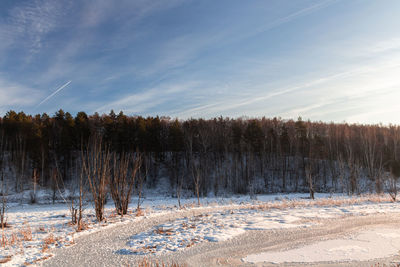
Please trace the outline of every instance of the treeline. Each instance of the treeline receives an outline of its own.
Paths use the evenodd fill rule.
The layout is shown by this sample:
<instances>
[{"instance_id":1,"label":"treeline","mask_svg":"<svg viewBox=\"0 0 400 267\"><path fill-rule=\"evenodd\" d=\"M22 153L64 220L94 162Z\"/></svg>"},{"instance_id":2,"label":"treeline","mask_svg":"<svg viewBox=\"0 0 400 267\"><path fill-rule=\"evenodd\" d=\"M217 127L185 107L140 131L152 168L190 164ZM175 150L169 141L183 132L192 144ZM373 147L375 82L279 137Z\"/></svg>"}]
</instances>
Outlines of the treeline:
<instances>
[{"instance_id":1,"label":"treeline","mask_svg":"<svg viewBox=\"0 0 400 267\"><path fill-rule=\"evenodd\" d=\"M108 115L77 113L75 117L60 109L53 117L45 114L32 116L21 112L8 111L0 121L0 167L9 180L15 181L14 187L17 192L23 190L28 181L35 179L40 186L51 186L55 168L59 173L63 181L73 180L79 166L81 151L85 148L93 136L100 137L105 149L118 153L133 153L140 152L142 158L140 171L144 184L150 188L156 186L163 179L167 178L171 191L175 195L179 195L183 192L192 192L199 197L206 194L243 193L298 192L305 191L338 192L357 193L363 191L375 191L394 190L395 182L400 175L399 156L400 128L396 126L342 124L304 121L300 118L296 120L283 120L278 118L238 119L223 118L178 120L169 118L129 116L111 111Z\"/></svg>"}]
</instances>

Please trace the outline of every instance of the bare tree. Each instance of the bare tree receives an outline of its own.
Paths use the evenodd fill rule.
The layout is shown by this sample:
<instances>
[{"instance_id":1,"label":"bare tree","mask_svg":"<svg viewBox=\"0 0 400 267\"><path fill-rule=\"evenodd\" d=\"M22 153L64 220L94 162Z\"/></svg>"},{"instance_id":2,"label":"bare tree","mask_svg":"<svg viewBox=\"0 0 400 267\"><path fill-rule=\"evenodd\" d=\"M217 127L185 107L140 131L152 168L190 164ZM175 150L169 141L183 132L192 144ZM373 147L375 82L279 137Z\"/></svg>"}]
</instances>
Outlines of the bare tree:
<instances>
[{"instance_id":1,"label":"bare tree","mask_svg":"<svg viewBox=\"0 0 400 267\"><path fill-rule=\"evenodd\" d=\"M349 177L349 186L348 193L352 195L357 192L358 188L358 179L359 169L358 162L355 158L354 160L354 155L352 154L352 150L348 149L349 153L350 153L348 159Z\"/></svg>"},{"instance_id":2,"label":"bare tree","mask_svg":"<svg viewBox=\"0 0 400 267\"><path fill-rule=\"evenodd\" d=\"M71 195L67 198L71 201L69 201L69 205L71 217L71 223L74 225L78 223L77 214L79 207L76 205L74 196L72 195Z\"/></svg>"},{"instance_id":3,"label":"bare tree","mask_svg":"<svg viewBox=\"0 0 400 267\"><path fill-rule=\"evenodd\" d=\"M32 180L33 186L33 190L30 194L30 203L32 204L37 202L37 198L36 194L38 181L39 177L38 176L38 172L36 168L33 171Z\"/></svg>"},{"instance_id":4,"label":"bare tree","mask_svg":"<svg viewBox=\"0 0 400 267\"><path fill-rule=\"evenodd\" d=\"M363 146L364 158L364 163L369 177L371 181L375 181L376 192L381 194L382 190L381 174L382 164L382 153L379 153L379 148L378 144L376 128L372 127L367 127L361 134L361 141Z\"/></svg>"},{"instance_id":5,"label":"bare tree","mask_svg":"<svg viewBox=\"0 0 400 267\"><path fill-rule=\"evenodd\" d=\"M75 199L74 194L75 196L75 186L71 185L68 189L69 189L68 196L63 195L67 192L66 188L67 189L65 184L60 172L56 157L54 156L55 160L54 162L55 166L52 170L51 178L52 182L52 200L54 205L56 198L56 193L57 191L64 202L64 203L68 204L71 216L71 222L74 226L77 222L77 212L78 208L76 206ZM61 190L62 187L62 192Z\"/></svg>"},{"instance_id":6,"label":"bare tree","mask_svg":"<svg viewBox=\"0 0 400 267\"><path fill-rule=\"evenodd\" d=\"M344 183L344 178L346 174L346 162L342 154L340 153L338 153L337 160L337 166L339 178L340 186L343 193L345 188Z\"/></svg>"},{"instance_id":7,"label":"bare tree","mask_svg":"<svg viewBox=\"0 0 400 267\"><path fill-rule=\"evenodd\" d=\"M314 199L315 190L314 187L314 182L313 167L314 161L313 163L313 158L315 158L316 151L315 136L315 130L313 126L308 123L307 126L307 133L309 140L308 155L308 160L305 164L304 169L307 182L309 188L310 198Z\"/></svg>"},{"instance_id":8,"label":"bare tree","mask_svg":"<svg viewBox=\"0 0 400 267\"><path fill-rule=\"evenodd\" d=\"M45 180L44 182L45 175L44 177L45 171L45 162L46 164L45 155L45 149L43 145L43 143L40 148L41 151L40 156L41 170L40 174L40 178L39 185L40 183L43 187Z\"/></svg>"},{"instance_id":9,"label":"bare tree","mask_svg":"<svg viewBox=\"0 0 400 267\"><path fill-rule=\"evenodd\" d=\"M199 164L194 161L193 160L192 173L193 180L195 192L197 198L198 206L200 206L200 188L202 179L201 172Z\"/></svg>"},{"instance_id":10,"label":"bare tree","mask_svg":"<svg viewBox=\"0 0 400 267\"><path fill-rule=\"evenodd\" d=\"M138 195L137 208L137 212L139 215L140 211L140 207L142 203L143 199L142 200L143 194L143 186L145 179L147 179L151 162L151 155L147 154L144 158L142 166L143 172L138 174L137 179L137 191Z\"/></svg>"},{"instance_id":11,"label":"bare tree","mask_svg":"<svg viewBox=\"0 0 400 267\"><path fill-rule=\"evenodd\" d=\"M0 221L1 227L3 230L6 225L5 217L6 211L7 206L6 205L7 200L6 199L6 191L5 187L4 174L2 170L1 173L1 192L2 196L0 212Z\"/></svg>"},{"instance_id":12,"label":"bare tree","mask_svg":"<svg viewBox=\"0 0 400 267\"><path fill-rule=\"evenodd\" d=\"M3 165L5 153L5 146L6 144L4 136L4 131L2 130L0 130L0 168L1 172L3 169Z\"/></svg>"},{"instance_id":13,"label":"bare tree","mask_svg":"<svg viewBox=\"0 0 400 267\"><path fill-rule=\"evenodd\" d=\"M183 166L185 161L180 158L180 156L179 152L172 152L170 162L168 165L169 174L171 178L172 183L171 185L175 190L176 196L178 201L178 205L180 209L181 207L181 201L180 203L181 198L182 188L183 186L184 166Z\"/></svg>"},{"instance_id":14,"label":"bare tree","mask_svg":"<svg viewBox=\"0 0 400 267\"><path fill-rule=\"evenodd\" d=\"M314 185L313 179L312 168L311 162L310 162L306 165L305 169L305 173L307 180L308 186L309 188L310 198L314 200L315 199L314 194L315 194Z\"/></svg>"},{"instance_id":15,"label":"bare tree","mask_svg":"<svg viewBox=\"0 0 400 267\"><path fill-rule=\"evenodd\" d=\"M392 160L388 162L384 165L388 166L389 170L387 182L388 184L388 192L393 201L396 201L398 191L397 186L398 179L400 176L400 162L395 160Z\"/></svg>"},{"instance_id":16,"label":"bare tree","mask_svg":"<svg viewBox=\"0 0 400 267\"><path fill-rule=\"evenodd\" d=\"M86 197L87 190L86 189L87 184L86 183L87 180L84 179L84 172L82 166L80 166L79 161L75 163L75 173L74 177L77 178L69 185L69 195L67 200L63 199L69 204L71 217L71 222L73 225L77 225L77 231L81 231L83 228L83 223L84 201ZM78 191L78 198L76 202L76 188Z\"/></svg>"},{"instance_id":17,"label":"bare tree","mask_svg":"<svg viewBox=\"0 0 400 267\"><path fill-rule=\"evenodd\" d=\"M15 146L13 150L13 161L12 161L14 165L16 173L15 186L15 191L20 193L23 189L23 183L25 179L26 166L27 160L26 139L22 134L18 134L16 137L15 142Z\"/></svg>"},{"instance_id":18,"label":"bare tree","mask_svg":"<svg viewBox=\"0 0 400 267\"><path fill-rule=\"evenodd\" d=\"M391 174L389 174L388 181L388 192L393 201L395 202L397 197L397 177L395 177Z\"/></svg>"},{"instance_id":19,"label":"bare tree","mask_svg":"<svg viewBox=\"0 0 400 267\"><path fill-rule=\"evenodd\" d=\"M86 195L86 188L83 176L84 176L83 171L82 169L80 173L79 186L79 198L78 209L77 228L80 231L82 228L83 210L83 207L84 199Z\"/></svg>"},{"instance_id":20,"label":"bare tree","mask_svg":"<svg viewBox=\"0 0 400 267\"><path fill-rule=\"evenodd\" d=\"M110 174L110 164L111 154L109 150L108 146L104 146L102 142L102 138L98 136L93 136L89 142L86 148L82 148L81 152L82 156L82 165L83 171L87 179L89 186L93 199L96 217L99 222L103 220L104 212L104 206L106 201L107 191L107 185L108 177Z\"/></svg>"},{"instance_id":21,"label":"bare tree","mask_svg":"<svg viewBox=\"0 0 400 267\"><path fill-rule=\"evenodd\" d=\"M1 227L3 230L6 225L5 219L6 209L6 193L3 168L4 155L5 151L4 146L4 133L2 130L0 133L0 162L1 182L1 194L2 200L1 198L0 217L0 221Z\"/></svg>"},{"instance_id":22,"label":"bare tree","mask_svg":"<svg viewBox=\"0 0 400 267\"><path fill-rule=\"evenodd\" d=\"M113 200L115 205L116 210L119 215L123 215L127 214L128 206L131 198L131 194L133 190L135 182L136 174L140 168L141 162L141 157L137 152L136 154L122 153L118 154L114 153L113 156L113 166L112 175L110 175L109 182L111 194Z\"/></svg>"},{"instance_id":23,"label":"bare tree","mask_svg":"<svg viewBox=\"0 0 400 267\"><path fill-rule=\"evenodd\" d=\"M58 169L57 164L56 167L53 168L51 172L51 182L52 198L52 202L54 205L57 198L57 193L59 190L59 184L61 180L62 182L61 176L60 178L60 173Z\"/></svg>"},{"instance_id":24,"label":"bare tree","mask_svg":"<svg viewBox=\"0 0 400 267\"><path fill-rule=\"evenodd\" d=\"M57 162L52 172L52 177L54 189L53 194L53 204L55 200L55 192L58 191L60 196L67 205L68 203L70 212L72 225L77 225L77 231L81 231L83 229L83 225L82 221L83 217L83 212L84 200L86 196L86 181L84 178L84 172L82 166L79 166L79 161L75 163L75 173L74 177L78 179L73 181L68 185L66 186L61 176ZM76 202L76 189L78 189L78 199ZM68 196L63 195L68 191Z\"/></svg>"},{"instance_id":25,"label":"bare tree","mask_svg":"<svg viewBox=\"0 0 400 267\"><path fill-rule=\"evenodd\" d=\"M355 193L358 189L358 185L359 165L359 160L355 151L354 144L355 142L353 134L352 129L348 127L347 126L344 130L344 137L345 151L347 164L349 171L348 170L349 175L348 180L348 187L347 191L349 195L351 195Z\"/></svg>"},{"instance_id":26,"label":"bare tree","mask_svg":"<svg viewBox=\"0 0 400 267\"><path fill-rule=\"evenodd\" d=\"M177 177L178 181L177 179L176 190L176 194L178 202L178 206L180 210L182 208L181 203L182 190L183 184L183 180L184 172L182 171L180 176L179 173Z\"/></svg>"}]
</instances>

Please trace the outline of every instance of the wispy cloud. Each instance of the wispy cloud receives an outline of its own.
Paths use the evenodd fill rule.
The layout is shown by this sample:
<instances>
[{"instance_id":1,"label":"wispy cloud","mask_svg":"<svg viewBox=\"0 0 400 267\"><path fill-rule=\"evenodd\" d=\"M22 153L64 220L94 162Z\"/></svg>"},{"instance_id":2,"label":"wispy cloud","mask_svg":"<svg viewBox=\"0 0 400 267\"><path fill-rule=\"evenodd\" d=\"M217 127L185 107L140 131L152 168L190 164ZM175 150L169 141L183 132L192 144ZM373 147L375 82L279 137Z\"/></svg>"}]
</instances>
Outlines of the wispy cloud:
<instances>
[{"instance_id":1,"label":"wispy cloud","mask_svg":"<svg viewBox=\"0 0 400 267\"><path fill-rule=\"evenodd\" d=\"M41 101L35 108L36 109L41 106L41 105L49 100L62 90L69 85L72 81L68 81L57 89L51 94Z\"/></svg>"},{"instance_id":2,"label":"wispy cloud","mask_svg":"<svg viewBox=\"0 0 400 267\"><path fill-rule=\"evenodd\" d=\"M341 77L345 77L351 75L357 71L354 70L350 71L323 77L284 88L275 89L271 88L266 88L262 85L258 85L259 88L255 90L250 88L246 88L247 90L256 91L267 91L267 93L264 93L247 97L240 97L240 98L231 100L230 102L226 99L216 102L198 106L187 110L182 111L175 115L180 116L184 116L184 114L196 114L196 116L208 116L212 114L217 114L229 110L237 109L257 103L269 100L273 98L292 93L301 90L309 88L330 81L337 79ZM231 88L232 91L240 90L237 85L236 88Z\"/></svg>"},{"instance_id":3,"label":"wispy cloud","mask_svg":"<svg viewBox=\"0 0 400 267\"><path fill-rule=\"evenodd\" d=\"M40 91L32 88L27 87L23 85L11 82L8 81L0 77L0 114L1 114L10 109L25 109L35 103L41 95Z\"/></svg>"},{"instance_id":4,"label":"wispy cloud","mask_svg":"<svg viewBox=\"0 0 400 267\"><path fill-rule=\"evenodd\" d=\"M277 27L283 24L288 23L302 17L313 13L317 11L325 8L337 2L342 1L340 0L326 0L322 1L317 1L316 3L296 11L287 15L277 19L265 25L264 25L253 31L249 31L249 32L242 36L242 38L247 38L250 36L256 35L266 31L268 31Z\"/></svg>"},{"instance_id":5,"label":"wispy cloud","mask_svg":"<svg viewBox=\"0 0 400 267\"><path fill-rule=\"evenodd\" d=\"M400 50L400 38L391 38L389 39L380 41L368 47L365 51L365 53L382 53L391 51L396 50Z\"/></svg>"},{"instance_id":6,"label":"wispy cloud","mask_svg":"<svg viewBox=\"0 0 400 267\"><path fill-rule=\"evenodd\" d=\"M163 72L164 76L169 71L173 71L177 68L184 67L192 62L203 52L211 47L223 47L264 33L280 26L328 7L333 4L341 0L324 0L300 9L289 14L272 20L260 26L244 31L239 29L233 25L229 28L222 26L216 26L201 33L190 33L172 38L165 42L159 47L157 57L154 64L149 65L146 69L142 67L135 74L148 76Z\"/></svg>"},{"instance_id":7,"label":"wispy cloud","mask_svg":"<svg viewBox=\"0 0 400 267\"><path fill-rule=\"evenodd\" d=\"M182 93L190 88L196 87L199 83L197 82L186 82L188 83L176 84L165 84L151 88L146 89L139 93L125 94L117 99L98 108L94 111L101 113L108 113L112 109L117 111L121 110L127 113L137 114L150 113L156 114L156 113L162 111L156 107L161 107L161 105L169 102L176 101Z\"/></svg>"},{"instance_id":8,"label":"wispy cloud","mask_svg":"<svg viewBox=\"0 0 400 267\"><path fill-rule=\"evenodd\" d=\"M31 53L37 53L43 46L43 37L47 34L54 30L57 26L64 9L65 9L69 6L56 1L42 0L34 0L36 1L23 2L10 10L8 18L0 27L1 29L0 34L5 37L7 37L9 45L18 42L19 44L24 43Z\"/></svg>"},{"instance_id":9,"label":"wispy cloud","mask_svg":"<svg viewBox=\"0 0 400 267\"><path fill-rule=\"evenodd\" d=\"M321 112L325 107L344 100L360 98L360 104L362 101L362 97L369 94L378 94L384 89L400 86L400 80L397 74L400 69L400 53L395 54L393 53L389 56L382 56L378 55L372 62L369 59L368 64L362 63L347 65L344 70L336 73L328 73L324 71L318 73L314 73L313 78L292 81L294 84L286 86L283 84L278 87L271 85L259 79L259 83L252 85L245 80L238 78L231 80L231 92L239 92L245 88L244 84L248 86L245 90L252 93L245 95L233 95L221 97L206 98L206 101L196 103L189 108L181 110L177 110L174 115L180 117L187 117L187 113L197 117L206 116L217 116L223 114L235 114L240 115L249 114L256 106L259 114L268 110L268 107L274 106L275 108L273 115L288 117L296 117L300 115L317 117L311 111ZM210 84L204 84L203 87L210 87ZM275 103L282 103L278 108ZM286 110L281 108L286 107Z\"/></svg>"}]
</instances>

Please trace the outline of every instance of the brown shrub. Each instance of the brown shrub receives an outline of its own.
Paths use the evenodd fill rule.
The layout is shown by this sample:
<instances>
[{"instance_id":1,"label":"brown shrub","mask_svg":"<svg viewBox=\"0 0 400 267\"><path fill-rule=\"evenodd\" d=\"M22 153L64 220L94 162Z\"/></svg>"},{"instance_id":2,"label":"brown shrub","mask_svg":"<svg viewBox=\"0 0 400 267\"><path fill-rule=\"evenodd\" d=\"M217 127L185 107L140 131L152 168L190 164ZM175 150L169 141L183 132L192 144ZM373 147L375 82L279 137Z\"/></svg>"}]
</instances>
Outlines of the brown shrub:
<instances>
[{"instance_id":1,"label":"brown shrub","mask_svg":"<svg viewBox=\"0 0 400 267\"><path fill-rule=\"evenodd\" d=\"M0 258L0 264L4 264L8 262L12 259L12 256L5 256L2 258Z\"/></svg>"},{"instance_id":2,"label":"brown shrub","mask_svg":"<svg viewBox=\"0 0 400 267\"><path fill-rule=\"evenodd\" d=\"M48 236L43 239L43 241L44 245L48 246L49 245L54 244L57 240L51 232Z\"/></svg>"},{"instance_id":3,"label":"brown shrub","mask_svg":"<svg viewBox=\"0 0 400 267\"><path fill-rule=\"evenodd\" d=\"M164 229L161 227L159 228L158 228L154 231L156 234L165 235L173 235L173 230L171 229Z\"/></svg>"},{"instance_id":4,"label":"brown shrub","mask_svg":"<svg viewBox=\"0 0 400 267\"><path fill-rule=\"evenodd\" d=\"M27 227L22 229L18 232L21 234L23 242L24 241L32 241L32 231L30 227L29 226Z\"/></svg>"},{"instance_id":5,"label":"brown shrub","mask_svg":"<svg viewBox=\"0 0 400 267\"><path fill-rule=\"evenodd\" d=\"M136 212L136 216L139 217L140 216L144 216L144 213L142 209L138 208Z\"/></svg>"},{"instance_id":6,"label":"brown shrub","mask_svg":"<svg viewBox=\"0 0 400 267\"><path fill-rule=\"evenodd\" d=\"M83 221L82 221L79 223L78 224L76 231L77 232L79 232L89 229L89 225Z\"/></svg>"},{"instance_id":7,"label":"brown shrub","mask_svg":"<svg viewBox=\"0 0 400 267\"><path fill-rule=\"evenodd\" d=\"M42 244L41 252L44 253L48 251L49 249L48 245L45 243Z\"/></svg>"},{"instance_id":8,"label":"brown shrub","mask_svg":"<svg viewBox=\"0 0 400 267\"><path fill-rule=\"evenodd\" d=\"M43 227L45 226L40 226L39 228L38 226L37 232L46 232L45 228Z\"/></svg>"}]
</instances>

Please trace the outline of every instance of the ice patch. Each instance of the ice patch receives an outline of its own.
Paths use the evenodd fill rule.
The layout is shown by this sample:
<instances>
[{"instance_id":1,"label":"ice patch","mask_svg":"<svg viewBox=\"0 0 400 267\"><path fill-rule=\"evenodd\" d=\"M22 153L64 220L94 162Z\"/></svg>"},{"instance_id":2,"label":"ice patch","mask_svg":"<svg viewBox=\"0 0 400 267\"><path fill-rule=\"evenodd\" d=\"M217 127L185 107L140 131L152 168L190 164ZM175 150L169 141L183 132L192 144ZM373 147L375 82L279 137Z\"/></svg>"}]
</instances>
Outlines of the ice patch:
<instances>
[{"instance_id":1,"label":"ice patch","mask_svg":"<svg viewBox=\"0 0 400 267\"><path fill-rule=\"evenodd\" d=\"M323 241L302 247L285 251L271 252L267 252L258 254L250 255L244 258L244 261L252 263L269 262L278 264L283 263L292 263L296 262L301 263L326 262L349 261L364 261L396 255L400 249L400 229L387 228L383 229L378 228L374 228L367 231L361 232L354 238L347 238Z\"/></svg>"}]
</instances>

